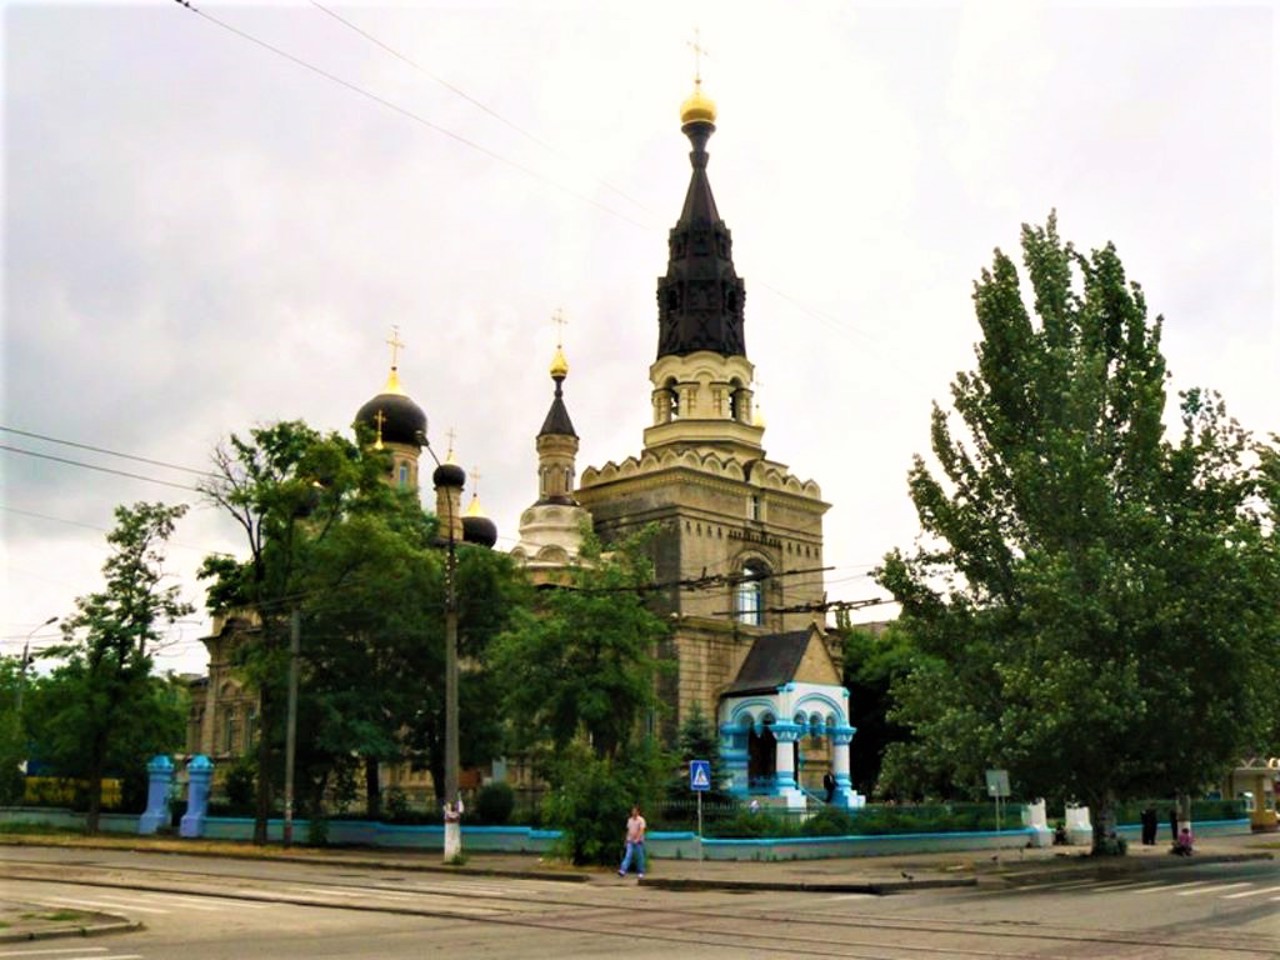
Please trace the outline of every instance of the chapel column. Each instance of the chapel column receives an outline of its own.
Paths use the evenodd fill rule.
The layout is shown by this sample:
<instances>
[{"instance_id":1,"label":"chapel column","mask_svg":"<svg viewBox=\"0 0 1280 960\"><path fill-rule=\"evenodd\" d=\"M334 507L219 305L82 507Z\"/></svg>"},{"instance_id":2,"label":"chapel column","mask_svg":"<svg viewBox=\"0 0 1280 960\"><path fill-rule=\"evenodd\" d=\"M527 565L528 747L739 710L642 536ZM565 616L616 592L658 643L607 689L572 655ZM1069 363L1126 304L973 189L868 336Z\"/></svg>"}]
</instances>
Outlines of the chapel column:
<instances>
[{"instance_id":1,"label":"chapel column","mask_svg":"<svg viewBox=\"0 0 1280 960\"><path fill-rule=\"evenodd\" d=\"M775 794L786 799L788 808L803 808L807 805L804 794L798 789L795 770L796 745L804 729L792 722L780 722L772 725L771 729L776 741L776 771Z\"/></svg>"},{"instance_id":2,"label":"chapel column","mask_svg":"<svg viewBox=\"0 0 1280 960\"><path fill-rule=\"evenodd\" d=\"M832 766L836 784L836 801L838 805L853 809L859 808L865 805L865 797L853 790L850 776L851 762L851 741L857 729L851 726L837 726L832 733Z\"/></svg>"}]
</instances>

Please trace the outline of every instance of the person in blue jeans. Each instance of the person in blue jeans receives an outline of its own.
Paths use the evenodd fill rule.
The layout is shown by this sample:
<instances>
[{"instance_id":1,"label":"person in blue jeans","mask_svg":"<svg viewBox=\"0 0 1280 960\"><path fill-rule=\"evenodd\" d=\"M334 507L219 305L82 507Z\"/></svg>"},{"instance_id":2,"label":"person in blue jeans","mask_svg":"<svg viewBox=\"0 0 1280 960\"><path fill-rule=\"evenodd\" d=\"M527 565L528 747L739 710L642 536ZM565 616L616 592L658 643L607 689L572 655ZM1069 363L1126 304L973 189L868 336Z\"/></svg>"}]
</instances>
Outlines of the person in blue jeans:
<instances>
[{"instance_id":1,"label":"person in blue jeans","mask_svg":"<svg viewBox=\"0 0 1280 960\"><path fill-rule=\"evenodd\" d=\"M638 877L643 879L645 867L645 836L647 825L638 805L634 805L627 823L625 841L625 854L618 872L620 877L625 877L631 865L634 857Z\"/></svg>"}]
</instances>

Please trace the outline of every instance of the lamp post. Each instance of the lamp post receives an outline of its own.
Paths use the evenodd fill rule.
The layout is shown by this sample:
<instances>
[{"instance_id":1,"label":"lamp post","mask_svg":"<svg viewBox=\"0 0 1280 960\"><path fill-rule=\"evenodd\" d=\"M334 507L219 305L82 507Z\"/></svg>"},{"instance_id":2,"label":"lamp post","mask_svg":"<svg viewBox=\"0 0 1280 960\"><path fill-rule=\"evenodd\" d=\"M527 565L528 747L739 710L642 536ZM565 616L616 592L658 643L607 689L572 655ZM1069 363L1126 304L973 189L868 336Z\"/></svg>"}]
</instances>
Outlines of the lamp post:
<instances>
[{"instance_id":1,"label":"lamp post","mask_svg":"<svg viewBox=\"0 0 1280 960\"><path fill-rule=\"evenodd\" d=\"M30 641L36 632L58 621L59 617L53 616L42 623L33 628L25 637L20 666L19 679L15 701L15 713L20 721L26 681L27 668L30 662Z\"/></svg>"},{"instance_id":2,"label":"lamp post","mask_svg":"<svg viewBox=\"0 0 1280 960\"><path fill-rule=\"evenodd\" d=\"M461 522L460 499L466 480L465 472L447 455L445 463L440 461L426 439L424 429L421 443L436 464L433 481L437 496L437 518L446 524L445 611L445 742L443 799L444 803L444 862L455 862L461 855L461 823L462 807L458 784L460 763L458 690L459 684L458 651L458 618L456 589L457 543Z\"/></svg>"}]
</instances>

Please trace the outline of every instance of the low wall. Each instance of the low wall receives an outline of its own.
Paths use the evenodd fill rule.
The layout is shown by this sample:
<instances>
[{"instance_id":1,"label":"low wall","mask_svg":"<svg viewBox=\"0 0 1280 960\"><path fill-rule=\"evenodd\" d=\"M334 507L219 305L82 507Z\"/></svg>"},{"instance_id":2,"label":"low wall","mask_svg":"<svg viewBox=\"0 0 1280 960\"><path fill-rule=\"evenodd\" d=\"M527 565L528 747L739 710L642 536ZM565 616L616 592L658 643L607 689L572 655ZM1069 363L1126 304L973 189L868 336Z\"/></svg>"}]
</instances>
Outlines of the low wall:
<instances>
[{"instance_id":1,"label":"low wall","mask_svg":"<svg viewBox=\"0 0 1280 960\"><path fill-rule=\"evenodd\" d=\"M739 861L768 861L867 857L1027 847L1035 832L1029 827L995 831L759 839L699 839L694 832L650 831L647 846L650 857ZM400 825L360 821L336 820L327 822L327 843L337 846L356 846L394 850L443 851L443 827L439 825ZM560 832L520 826L463 826L463 849L477 853L544 854L551 852ZM85 814L58 808L0 807L0 823L22 823L64 829L83 830ZM204 838L234 841L251 841L255 822L249 818L207 817ZM1193 823L1195 837L1250 834L1249 819ZM138 815L103 814L99 822L103 833L138 835ZM302 845L310 842L310 823L306 820L294 820L294 840ZM283 821L275 818L268 823L268 842L283 842ZM1140 842L1140 825L1122 825L1116 831L1132 844Z\"/></svg>"}]
</instances>

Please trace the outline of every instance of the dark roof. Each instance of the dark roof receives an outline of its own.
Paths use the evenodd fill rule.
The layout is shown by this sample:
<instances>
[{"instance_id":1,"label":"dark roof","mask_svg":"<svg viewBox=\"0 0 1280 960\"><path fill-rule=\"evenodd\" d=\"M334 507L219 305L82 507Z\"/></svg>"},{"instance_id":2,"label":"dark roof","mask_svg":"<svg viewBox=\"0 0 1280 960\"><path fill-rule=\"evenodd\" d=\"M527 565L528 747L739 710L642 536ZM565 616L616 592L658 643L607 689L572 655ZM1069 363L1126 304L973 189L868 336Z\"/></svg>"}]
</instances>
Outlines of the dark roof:
<instances>
[{"instance_id":1,"label":"dark roof","mask_svg":"<svg viewBox=\"0 0 1280 960\"><path fill-rule=\"evenodd\" d=\"M563 378L556 378L555 396L538 436L556 435L563 436L577 436L563 400L562 382Z\"/></svg>"},{"instance_id":2,"label":"dark roof","mask_svg":"<svg viewBox=\"0 0 1280 960\"><path fill-rule=\"evenodd\" d=\"M669 258L667 274L658 280L659 333L658 358L670 355L681 356L706 349L724 356L746 356L744 333L745 286L734 270L731 233L720 217L706 172L708 157L705 146L715 127L708 121L694 121L683 126L694 148L690 155L693 171L679 221L669 234Z\"/></svg>"},{"instance_id":3,"label":"dark roof","mask_svg":"<svg viewBox=\"0 0 1280 960\"><path fill-rule=\"evenodd\" d=\"M757 638L743 663L738 675L723 693L727 695L767 692L771 693L794 679L810 640L810 630L804 630L764 636Z\"/></svg>"},{"instance_id":4,"label":"dark roof","mask_svg":"<svg viewBox=\"0 0 1280 960\"><path fill-rule=\"evenodd\" d=\"M419 406L406 395L393 393L381 393L365 403L356 414L356 422L367 426L374 435L385 442L399 443L421 448L427 423L425 414Z\"/></svg>"}]
</instances>

